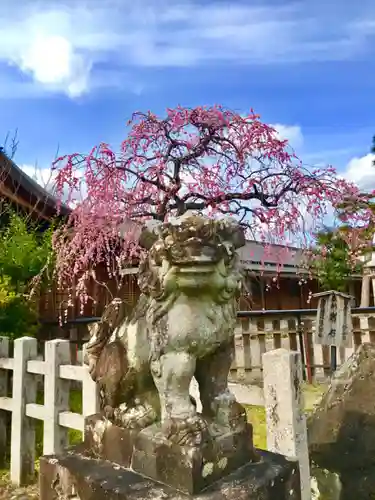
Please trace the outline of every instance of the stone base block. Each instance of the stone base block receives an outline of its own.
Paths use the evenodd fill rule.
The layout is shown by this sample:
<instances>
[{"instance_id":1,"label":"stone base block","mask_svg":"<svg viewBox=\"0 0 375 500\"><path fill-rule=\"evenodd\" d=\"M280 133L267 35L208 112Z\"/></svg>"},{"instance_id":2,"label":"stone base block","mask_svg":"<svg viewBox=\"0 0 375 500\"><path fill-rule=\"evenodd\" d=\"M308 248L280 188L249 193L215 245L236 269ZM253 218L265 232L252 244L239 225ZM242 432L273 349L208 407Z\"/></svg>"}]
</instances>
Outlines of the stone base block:
<instances>
[{"instance_id":1,"label":"stone base block","mask_svg":"<svg viewBox=\"0 0 375 500\"><path fill-rule=\"evenodd\" d=\"M199 447L173 445L167 440L161 437L161 428L156 424L141 431L135 441L132 462L132 469L145 476L189 494L197 494L205 488L243 465L256 460L256 455L253 447L252 426L248 425L243 431L227 433L211 439Z\"/></svg>"},{"instance_id":2,"label":"stone base block","mask_svg":"<svg viewBox=\"0 0 375 500\"><path fill-rule=\"evenodd\" d=\"M252 427L250 423L243 431L227 433L211 439L200 447L178 446L160 438L161 432L157 423L141 431L124 429L112 424L99 414L87 418L85 424L85 454L97 458L115 463L126 468L131 468L136 472L169 486L190 494L195 494L219 479L245 464L252 461L256 461L256 455L253 448Z\"/></svg>"},{"instance_id":3,"label":"stone base block","mask_svg":"<svg viewBox=\"0 0 375 500\"><path fill-rule=\"evenodd\" d=\"M126 429L113 425L100 414L96 414L85 419L84 447L86 448L85 454L112 462L127 468L131 466L134 444L140 431Z\"/></svg>"},{"instance_id":4,"label":"stone base block","mask_svg":"<svg viewBox=\"0 0 375 500\"><path fill-rule=\"evenodd\" d=\"M190 495L163 485L151 479L146 478L140 474L103 460L96 459L81 455L76 451L71 449L58 456L42 457L40 461L40 500L55 500L67 498L85 500L223 500L301 500L299 473L297 462L269 452L260 452L260 462L246 464L231 474L211 485L203 491L196 495Z\"/></svg>"}]
</instances>

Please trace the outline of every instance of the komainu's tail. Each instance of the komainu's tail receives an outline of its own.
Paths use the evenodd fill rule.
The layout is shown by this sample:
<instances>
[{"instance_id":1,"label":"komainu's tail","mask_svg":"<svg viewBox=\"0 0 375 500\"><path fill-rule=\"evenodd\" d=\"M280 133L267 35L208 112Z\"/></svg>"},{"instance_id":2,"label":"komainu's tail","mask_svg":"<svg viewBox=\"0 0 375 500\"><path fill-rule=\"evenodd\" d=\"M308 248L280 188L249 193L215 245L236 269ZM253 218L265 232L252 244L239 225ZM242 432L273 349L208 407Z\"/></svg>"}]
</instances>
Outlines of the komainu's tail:
<instances>
[{"instance_id":1,"label":"komainu's tail","mask_svg":"<svg viewBox=\"0 0 375 500\"><path fill-rule=\"evenodd\" d=\"M118 298L115 298L107 305L100 321L91 328L90 338L85 347L85 362L88 364L91 377L96 381L96 375L95 370L97 362L104 348L108 344L113 333L128 317L131 311L130 305L123 300Z\"/></svg>"}]
</instances>

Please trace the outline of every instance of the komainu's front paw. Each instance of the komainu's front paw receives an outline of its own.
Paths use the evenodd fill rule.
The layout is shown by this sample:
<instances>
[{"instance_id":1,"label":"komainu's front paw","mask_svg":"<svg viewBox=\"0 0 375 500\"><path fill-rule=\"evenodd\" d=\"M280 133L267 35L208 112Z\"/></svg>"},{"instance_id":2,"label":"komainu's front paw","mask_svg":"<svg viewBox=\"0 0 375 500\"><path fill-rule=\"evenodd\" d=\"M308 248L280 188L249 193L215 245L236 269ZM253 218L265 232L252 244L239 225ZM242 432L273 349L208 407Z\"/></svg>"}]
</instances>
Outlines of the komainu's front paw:
<instances>
[{"instance_id":1,"label":"komainu's front paw","mask_svg":"<svg viewBox=\"0 0 375 500\"><path fill-rule=\"evenodd\" d=\"M155 410L151 405L147 403L142 403L137 400L135 405L128 407L125 403L116 409L114 413L114 418L115 424L121 427L134 430L139 429L143 429L154 423L157 419L157 414Z\"/></svg>"},{"instance_id":2,"label":"komainu's front paw","mask_svg":"<svg viewBox=\"0 0 375 500\"><path fill-rule=\"evenodd\" d=\"M170 418L162 424L162 431L164 435L170 442L183 446L199 446L202 442L208 431L208 427L206 421L197 415L183 419Z\"/></svg>"}]
</instances>

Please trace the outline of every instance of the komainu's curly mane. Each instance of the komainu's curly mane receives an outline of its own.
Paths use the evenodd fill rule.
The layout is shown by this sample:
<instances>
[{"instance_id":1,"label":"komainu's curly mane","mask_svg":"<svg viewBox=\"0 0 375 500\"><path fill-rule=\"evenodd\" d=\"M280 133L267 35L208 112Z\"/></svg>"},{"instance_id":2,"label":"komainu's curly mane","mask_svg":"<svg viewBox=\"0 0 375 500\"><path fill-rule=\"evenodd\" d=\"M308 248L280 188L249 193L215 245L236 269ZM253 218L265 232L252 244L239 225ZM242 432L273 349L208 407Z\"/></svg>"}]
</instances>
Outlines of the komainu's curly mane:
<instances>
[{"instance_id":1,"label":"komainu's curly mane","mask_svg":"<svg viewBox=\"0 0 375 500\"><path fill-rule=\"evenodd\" d=\"M86 357L88 361L90 374L95 381L96 379L95 370L97 361L104 348L108 343L114 331L121 326L131 313L131 307L126 301L119 298L115 298L107 305L102 316L100 321L91 327L90 338L86 346Z\"/></svg>"}]
</instances>

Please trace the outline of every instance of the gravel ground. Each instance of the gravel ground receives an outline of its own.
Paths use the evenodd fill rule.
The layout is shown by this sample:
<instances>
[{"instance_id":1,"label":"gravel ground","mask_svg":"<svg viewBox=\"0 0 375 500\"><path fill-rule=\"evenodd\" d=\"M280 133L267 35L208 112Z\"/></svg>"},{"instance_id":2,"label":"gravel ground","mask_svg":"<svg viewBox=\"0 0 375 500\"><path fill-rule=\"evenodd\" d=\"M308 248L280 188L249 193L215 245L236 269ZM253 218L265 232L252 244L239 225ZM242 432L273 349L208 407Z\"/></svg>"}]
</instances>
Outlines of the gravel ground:
<instances>
[{"instance_id":1,"label":"gravel ground","mask_svg":"<svg viewBox=\"0 0 375 500\"><path fill-rule=\"evenodd\" d=\"M37 484L32 484L26 487L17 488L11 485L6 474L4 477L0 478L0 500L39 500L39 489Z\"/></svg>"}]
</instances>

